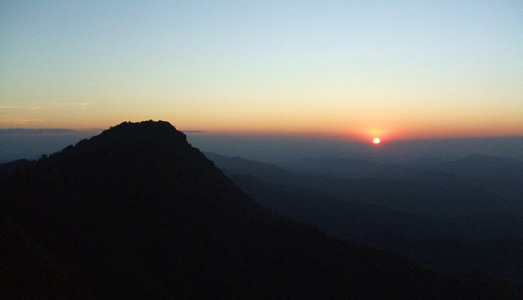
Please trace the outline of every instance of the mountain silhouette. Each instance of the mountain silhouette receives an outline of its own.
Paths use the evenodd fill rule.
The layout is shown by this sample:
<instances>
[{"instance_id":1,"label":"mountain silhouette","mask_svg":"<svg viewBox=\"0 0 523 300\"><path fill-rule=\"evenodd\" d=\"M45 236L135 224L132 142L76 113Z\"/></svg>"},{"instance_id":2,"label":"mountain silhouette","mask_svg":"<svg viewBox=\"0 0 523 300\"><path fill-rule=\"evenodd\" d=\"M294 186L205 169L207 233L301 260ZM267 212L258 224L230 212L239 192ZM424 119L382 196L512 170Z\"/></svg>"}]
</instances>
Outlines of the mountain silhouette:
<instances>
[{"instance_id":1,"label":"mountain silhouette","mask_svg":"<svg viewBox=\"0 0 523 300\"><path fill-rule=\"evenodd\" d=\"M21 159L2 164L0 164L0 173L12 171L30 164L30 161L25 159Z\"/></svg>"},{"instance_id":2,"label":"mountain silhouette","mask_svg":"<svg viewBox=\"0 0 523 300\"><path fill-rule=\"evenodd\" d=\"M0 217L7 232L3 261L20 262L34 259L36 268L19 267L14 262L5 268L11 273L3 273L0 299L50 298L68 298L79 293L85 298L108 299L335 299L471 299L515 299L518 292L482 276L451 279L423 269L401 257L331 238L311 227L284 218L263 208L248 197L198 150L187 143L185 135L166 122L147 121L139 123L124 123L16 170L0 174L1 185ZM50 279L54 281L52 288L42 289ZM28 250L20 253L19 248Z\"/></svg>"}]
</instances>

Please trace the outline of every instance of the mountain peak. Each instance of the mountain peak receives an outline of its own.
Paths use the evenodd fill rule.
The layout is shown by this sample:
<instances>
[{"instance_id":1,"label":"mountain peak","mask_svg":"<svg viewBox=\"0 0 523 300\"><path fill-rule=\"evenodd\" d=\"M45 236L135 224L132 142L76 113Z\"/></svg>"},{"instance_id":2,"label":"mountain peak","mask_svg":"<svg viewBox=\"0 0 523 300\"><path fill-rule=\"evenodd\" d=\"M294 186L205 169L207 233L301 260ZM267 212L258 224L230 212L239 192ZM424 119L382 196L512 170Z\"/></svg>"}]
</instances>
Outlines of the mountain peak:
<instances>
[{"instance_id":1,"label":"mountain peak","mask_svg":"<svg viewBox=\"0 0 523 300\"><path fill-rule=\"evenodd\" d=\"M132 131L153 132L157 132L161 131L163 132L180 133L175 127L168 122L160 120L159 121L147 120L149 121L133 122L123 122L117 125L112 127L106 131L113 131L119 132Z\"/></svg>"},{"instance_id":2,"label":"mountain peak","mask_svg":"<svg viewBox=\"0 0 523 300\"><path fill-rule=\"evenodd\" d=\"M142 160L154 157L158 160L167 156L185 157L187 159L194 159L198 161L205 159L199 150L189 145L185 134L179 131L172 125L168 122L162 121L154 121L153 120L138 122L124 122L104 131L100 134L89 139L82 140L74 146L69 146L56 154L73 155L80 153L91 155L110 155L111 159L118 156Z\"/></svg>"},{"instance_id":3,"label":"mountain peak","mask_svg":"<svg viewBox=\"0 0 523 300\"><path fill-rule=\"evenodd\" d=\"M150 120L135 123L131 122L124 122L105 131L97 137L104 140L115 140L119 142L125 141L130 143L135 142L152 142L157 140L170 141L170 142L186 144L186 136L172 125L168 122L162 121L154 121Z\"/></svg>"}]
</instances>

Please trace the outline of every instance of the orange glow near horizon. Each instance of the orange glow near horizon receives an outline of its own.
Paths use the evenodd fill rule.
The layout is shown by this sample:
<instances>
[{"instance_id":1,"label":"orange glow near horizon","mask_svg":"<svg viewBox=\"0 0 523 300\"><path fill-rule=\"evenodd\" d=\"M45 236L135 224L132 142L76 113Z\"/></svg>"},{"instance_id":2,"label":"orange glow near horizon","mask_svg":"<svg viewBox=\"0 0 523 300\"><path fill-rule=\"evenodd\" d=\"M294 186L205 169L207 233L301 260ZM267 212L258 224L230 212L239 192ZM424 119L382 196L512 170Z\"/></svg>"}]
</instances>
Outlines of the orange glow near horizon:
<instances>
[{"instance_id":1,"label":"orange glow near horizon","mask_svg":"<svg viewBox=\"0 0 523 300\"><path fill-rule=\"evenodd\" d=\"M153 115L144 118L137 115L133 117L122 115L116 117L107 115L106 118L90 119L83 122L76 122L71 119L55 119L23 123L6 121L2 124L0 117L0 128L60 128L78 130L106 129L126 121L137 122L150 119L168 121L180 131L199 131L211 134L226 135L260 135L318 137L352 140L367 143L377 137L382 141L418 140L458 138L473 138L523 136L523 125L513 120L508 120L504 123L495 122L491 120L475 123L464 120L459 122L448 120L438 123L431 120L418 121L410 120L388 120L378 121L373 125L362 119L347 120L341 118L325 119L318 116L310 119L306 122L297 117L284 119L267 117L254 120L244 119L240 120L233 118L226 120L224 116L219 118L198 118L182 117L167 113L163 115Z\"/></svg>"}]
</instances>

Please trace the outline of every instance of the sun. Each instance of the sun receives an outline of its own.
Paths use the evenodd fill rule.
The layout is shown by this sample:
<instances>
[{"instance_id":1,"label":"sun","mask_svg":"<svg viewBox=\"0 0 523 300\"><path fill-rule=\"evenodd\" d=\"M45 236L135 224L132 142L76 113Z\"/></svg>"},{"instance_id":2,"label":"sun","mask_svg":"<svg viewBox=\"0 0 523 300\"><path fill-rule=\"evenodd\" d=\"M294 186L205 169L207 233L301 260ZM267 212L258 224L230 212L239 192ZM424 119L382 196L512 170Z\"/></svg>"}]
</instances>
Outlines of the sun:
<instances>
[{"instance_id":1,"label":"sun","mask_svg":"<svg viewBox=\"0 0 523 300\"><path fill-rule=\"evenodd\" d=\"M373 139L373 143L377 145L378 143L379 145L381 141L379 137L378 139L377 137Z\"/></svg>"}]
</instances>

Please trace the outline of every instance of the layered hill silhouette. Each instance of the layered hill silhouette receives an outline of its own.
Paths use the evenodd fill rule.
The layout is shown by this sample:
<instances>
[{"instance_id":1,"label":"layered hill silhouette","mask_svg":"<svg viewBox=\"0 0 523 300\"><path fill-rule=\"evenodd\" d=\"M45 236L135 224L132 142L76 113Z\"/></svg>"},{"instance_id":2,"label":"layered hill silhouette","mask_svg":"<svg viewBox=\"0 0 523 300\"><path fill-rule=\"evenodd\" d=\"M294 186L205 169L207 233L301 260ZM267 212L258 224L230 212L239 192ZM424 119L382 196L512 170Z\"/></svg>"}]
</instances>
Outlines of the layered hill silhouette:
<instances>
[{"instance_id":1,"label":"layered hill silhouette","mask_svg":"<svg viewBox=\"0 0 523 300\"><path fill-rule=\"evenodd\" d=\"M523 161L510 158L474 154L455 161L447 161L431 158L421 158L409 160L404 158L394 162L389 159L318 157L287 161L283 165L286 169L299 173L313 175L317 177L333 177L352 180L359 179L364 181L357 184L361 188L369 181L370 187L378 185L382 187L385 194L399 195L405 191L413 192L412 198L420 199L428 195L437 195L437 199L444 203L443 210L431 206L427 211L410 211L408 212L436 215L446 217L453 213L457 216L468 214L477 214L481 212L514 214L523 212L523 184ZM435 199L426 199L428 203L433 203ZM404 208L413 206L409 203L405 203ZM351 192L359 189L351 187ZM382 194L376 199L384 199ZM336 193L346 193L344 190ZM404 200L409 198L401 196ZM374 183L369 180L374 178ZM446 216L440 213L445 212Z\"/></svg>"},{"instance_id":2,"label":"layered hill silhouette","mask_svg":"<svg viewBox=\"0 0 523 300\"><path fill-rule=\"evenodd\" d=\"M523 215L512 202L521 202L521 198L506 199L503 195L511 184L513 177L503 182L497 179L460 177L447 173L434 172L428 169L415 179L346 179L296 173L277 166L236 157L227 157L212 153L205 153L230 178L258 203L289 218L310 224L334 236L379 248L402 255L432 269L448 272L458 272L474 268L510 281L519 286L523 286ZM522 188L518 186L515 191Z\"/></svg>"},{"instance_id":3,"label":"layered hill silhouette","mask_svg":"<svg viewBox=\"0 0 523 300\"><path fill-rule=\"evenodd\" d=\"M401 257L331 238L311 227L284 218L263 208L248 197L198 150L187 143L185 135L166 122L147 121L139 123L123 123L89 139L32 163L2 173L0 179L0 214L2 229L2 271L0 299L68 299L73 298L122 299L348 299L517 299L519 292L483 276L451 278L428 271Z\"/></svg>"}]
</instances>

